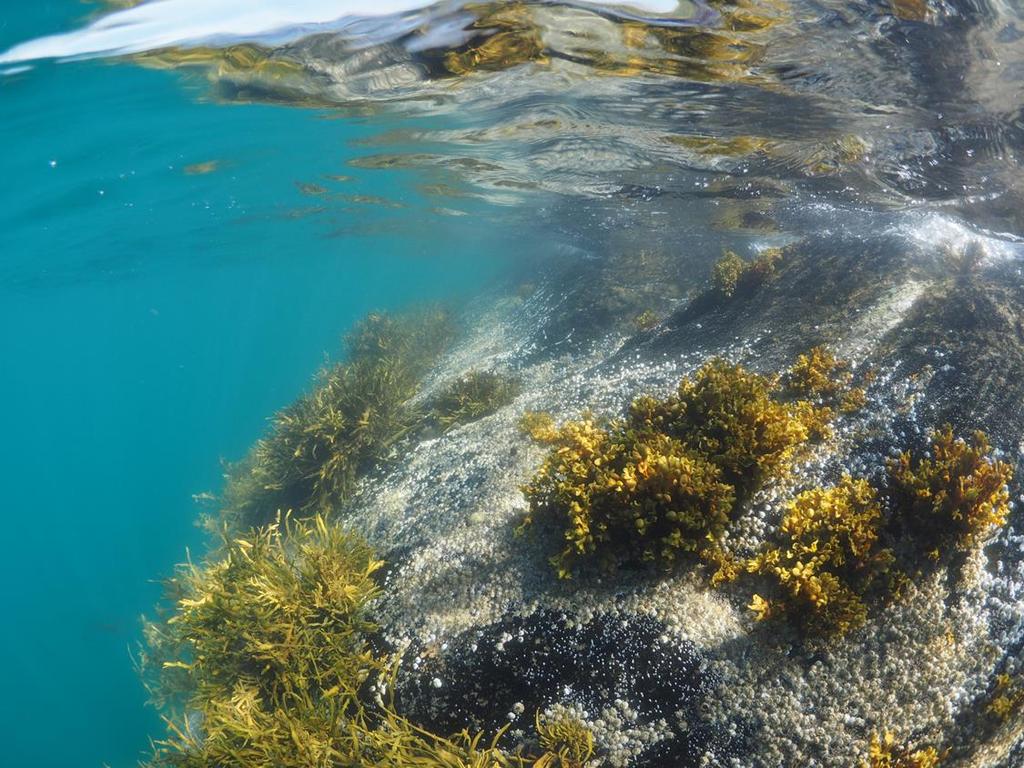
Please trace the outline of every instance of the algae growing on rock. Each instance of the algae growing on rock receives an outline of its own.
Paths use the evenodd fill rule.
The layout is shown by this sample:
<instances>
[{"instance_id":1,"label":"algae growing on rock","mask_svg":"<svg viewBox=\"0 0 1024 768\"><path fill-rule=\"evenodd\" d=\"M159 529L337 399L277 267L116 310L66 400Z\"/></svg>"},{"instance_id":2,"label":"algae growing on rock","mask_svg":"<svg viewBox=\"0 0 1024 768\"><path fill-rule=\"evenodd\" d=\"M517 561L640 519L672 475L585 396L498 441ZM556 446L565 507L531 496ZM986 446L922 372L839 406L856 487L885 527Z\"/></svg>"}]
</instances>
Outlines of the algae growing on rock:
<instances>
[{"instance_id":1,"label":"algae growing on rock","mask_svg":"<svg viewBox=\"0 0 1024 768\"><path fill-rule=\"evenodd\" d=\"M908 390L891 377L892 363L849 362L819 344L796 355L791 366L759 373L719 357L696 354L681 366L614 356L650 330L603 339L588 359L539 357L533 344L510 348L495 341L494 325L513 330L537 308L514 296L465 310L455 330L403 392L402 403L423 425L409 431L392 456L328 501L307 505L320 536L343 528L364 532L386 564L363 606L372 619L358 640L370 672L355 674L353 714L331 715L345 726L347 749L370 755L384 740L413 764L434 765L439 743L463 764L599 766L770 765L780 735L797 727L799 752L809 756L825 742L853 765L938 765L966 748L956 720L937 720L909 706L903 718L878 707L879 686L914 672L894 657L883 677L847 678L850 654L867 655L880 636L935 621L928 634L897 641L909 660L935 654L938 668L974 681L977 712L991 730L1006 729L1017 711L1015 683L995 656L958 653L957 631L970 648L988 644L983 628L957 628L942 601L974 594L984 577L981 553L1007 522L1013 471L980 433L964 441L945 426L928 435L898 437L891 429L920 401L928 371ZM374 327L408 328L407 318L373 318L348 337L352 355L399 365L411 346L381 339ZM792 719L819 696L843 703L834 716L843 724L828 737L794 726ZM166 661L166 637L183 639L178 617L150 635L171 679L192 662ZM743 701L774 690L781 707L767 720L751 721ZM818 692L776 687L804 668L822 677ZM465 348L496 370L516 370L516 386L504 375L461 370ZM281 552L300 552L311 527L292 545L283 529L269 529ZM226 543L216 556L246 559L250 544ZM892 458L876 452L878 440L906 450ZM318 720L326 754L342 753ZM177 590L179 614L197 600ZM929 746L902 748L897 733ZM239 519L229 504L224 518L238 531ZM750 356L742 347L726 347L721 354ZM252 650L253 675L266 663ZM326 695L312 682L311 702Z\"/></svg>"},{"instance_id":2,"label":"algae growing on rock","mask_svg":"<svg viewBox=\"0 0 1024 768\"><path fill-rule=\"evenodd\" d=\"M528 765L582 767L592 752L588 730L568 719L537 721L538 757L508 754L464 731L447 739L416 726L396 712L393 697L393 660L374 647L375 627L370 606L380 590L372 575L384 565L358 536L315 516L309 523L282 520L223 542L222 550L205 565L188 564L167 584L171 603L165 623L148 628L152 644L143 654L143 667L153 667L155 691L168 706L168 738L157 742L150 766L219 766L258 767L355 765L466 768L524 768ZM184 678L166 686L168 674Z\"/></svg>"}]
</instances>

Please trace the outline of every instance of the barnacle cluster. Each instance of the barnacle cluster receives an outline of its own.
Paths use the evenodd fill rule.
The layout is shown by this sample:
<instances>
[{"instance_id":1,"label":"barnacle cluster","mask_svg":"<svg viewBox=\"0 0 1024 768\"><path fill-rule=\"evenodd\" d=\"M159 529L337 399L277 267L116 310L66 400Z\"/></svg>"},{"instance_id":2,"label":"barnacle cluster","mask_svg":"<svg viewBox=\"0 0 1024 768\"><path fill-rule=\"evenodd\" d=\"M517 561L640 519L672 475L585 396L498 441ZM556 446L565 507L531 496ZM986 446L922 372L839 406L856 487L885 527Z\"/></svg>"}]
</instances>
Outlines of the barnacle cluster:
<instances>
[{"instance_id":1,"label":"barnacle cluster","mask_svg":"<svg viewBox=\"0 0 1024 768\"><path fill-rule=\"evenodd\" d=\"M435 422L444 432L491 414L514 399L519 390L518 382L501 373L484 371L471 371L447 385L432 402L431 415Z\"/></svg>"},{"instance_id":2,"label":"barnacle cluster","mask_svg":"<svg viewBox=\"0 0 1024 768\"><path fill-rule=\"evenodd\" d=\"M752 290L770 279L775 272L776 265L783 253L779 248L764 249L754 260L748 262L732 251L725 251L721 258L712 266L711 279L714 290L727 298L731 297L738 291Z\"/></svg>"},{"instance_id":3,"label":"barnacle cluster","mask_svg":"<svg viewBox=\"0 0 1024 768\"><path fill-rule=\"evenodd\" d=\"M784 399L776 381L716 358L682 381L676 393L664 399L647 396L636 399L623 419L599 419L589 414L556 428L547 416L535 414L524 418L524 429L537 440L552 447L538 474L523 490L531 508L523 526L531 525L538 517L559 521L565 546L552 560L561 577L570 577L575 561L596 554L606 560L627 557L671 563L682 552L698 553L715 563L721 560L715 546L728 525L737 501L746 498L765 482L784 473L797 450L815 434L821 417L812 403Z\"/></svg>"},{"instance_id":4,"label":"barnacle cluster","mask_svg":"<svg viewBox=\"0 0 1024 768\"><path fill-rule=\"evenodd\" d=\"M330 510L350 493L357 478L387 457L396 443L417 429L424 417L410 402L426 369L436 359L451 338L451 324L445 312L432 310L399 317L377 313L367 316L345 339L346 359L319 372L316 387L274 416L271 433L257 443L247 460L236 466L229 477L225 495L225 515L241 529L269 523L284 509L304 515Z\"/></svg>"},{"instance_id":5,"label":"barnacle cluster","mask_svg":"<svg viewBox=\"0 0 1024 768\"><path fill-rule=\"evenodd\" d=\"M922 547L933 550L949 542L962 547L970 547L976 544L996 527L1003 525L1009 512L1008 484L1012 476L1012 466L992 456L992 450L984 433L976 432L969 441L955 438L951 427L947 425L932 434L931 457L914 461L910 453L906 451L889 465L889 475L895 502L907 527Z\"/></svg>"},{"instance_id":6,"label":"barnacle cluster","mask_svg":"<svg viewBox=\"0 0 1024 768\"><path fill-rule=\"evenodd\" d=\"M876 490L865 480L844 476L836 486L829 488L814 488L801 493L789 502L780 529L786 542L784 546L769 549L751 560L748 567L751 571L767 575L777 583L786 613L798 616L813 628L828 633L842 633L863 623L868 611L862 597L891 566L893 558L891 551L881 545L883 514ZM750 607L763 620L777 609L771 602L756 594Z\"/></svg>"},{"instance_id":7,"label":"barnacle cluster","mask_svg":"<svg viewBox=\"0 0 1024 768\"><path fill-rule=\"evenodd\" d=\"M394 660L373 648L375 628L370 610L379 589L373 575L383 565L359 537L327 523L320 515L305 521L283 520L225 541L216 558L204 565L185 565L169 583L170 617L146 634L159 639L157 650L143 653L143 668L154 676L154 689L159 692L169 670L179 674L173 690L157 700L166 710L167 738L156 742L150 766L180 768L298 768L352 766L364 768L583 768L593 753L592 738L581 724L567 722L537 723L543 753L538 758L508 753L465 731L448 739L418 727L399 714L388 691L392 689Z\"/></svg>"},{"instance_id":8,"label":"barnacle cluster","mask_svg":"<svg viewBox=\"0 0 1024 768\"><path fill-rule=\"evenodd\" d=\"M871 739L868 755L868 761L863 763L861 768L937 768L940 764L942 757L937 749L933 747L927 747L920 749L913 749L898 743L894 734L890 732L886 732L880 736L876 733Z\"/></svg>"}]
</instances>

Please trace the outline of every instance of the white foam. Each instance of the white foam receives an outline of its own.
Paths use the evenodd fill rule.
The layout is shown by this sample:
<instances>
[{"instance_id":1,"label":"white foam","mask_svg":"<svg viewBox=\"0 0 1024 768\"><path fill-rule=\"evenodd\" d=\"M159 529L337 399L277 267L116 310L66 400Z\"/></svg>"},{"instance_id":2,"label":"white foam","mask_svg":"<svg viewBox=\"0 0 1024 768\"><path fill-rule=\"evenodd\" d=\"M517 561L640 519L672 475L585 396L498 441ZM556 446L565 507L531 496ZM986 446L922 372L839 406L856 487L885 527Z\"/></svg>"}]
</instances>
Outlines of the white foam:
<instances>
[{"instance_id":1,"label":"white foam","mask_svg":"<svg viewBox=\"0 0 1024 768\"><path fill-rule=\"evenodd\" d=\"M927 211L911 213L904 221L890 229L893 233L904 236L924 249L933 252L938 248L945 248L954 253L964 253L971 247L979 247L984 261L991 262L1010 260L1020 260L1024 255L1024 245L1018 237L1012 234L990 232L972 227L954 218L935 212Z\"/></svg>"},{"instance_id":2,"label":"white foam","mask_svg":"<svg viewBox=\"0 0 1024 768\"><path fill-rule=\"evenodd\" d=\"M255 41L281 35L290 30L310 31L310 26L327 25L337 29L369 20L396 21L404 14L433 7L452 9L459 6L455 1L439 4L423 0L157 0L106 15L82 29L32 40L15 46L0 55L0 66L42 59L60 59L143 52L167 47L225 43L243 40ZM678 7L678 0L590 0L581 5L617 6L639 12L659 14L670 13Z\"/></svg>"}]
</instances>

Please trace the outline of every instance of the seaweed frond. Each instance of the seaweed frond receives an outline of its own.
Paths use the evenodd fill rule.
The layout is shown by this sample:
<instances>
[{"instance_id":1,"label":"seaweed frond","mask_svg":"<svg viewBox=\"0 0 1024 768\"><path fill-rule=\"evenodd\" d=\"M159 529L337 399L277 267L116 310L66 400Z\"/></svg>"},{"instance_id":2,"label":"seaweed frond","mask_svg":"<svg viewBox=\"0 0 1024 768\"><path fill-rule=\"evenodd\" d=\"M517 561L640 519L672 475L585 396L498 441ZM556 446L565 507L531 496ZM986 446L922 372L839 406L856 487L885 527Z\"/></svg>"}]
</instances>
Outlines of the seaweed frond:
<instances>
[{"instance_id":1,"label":"seaweed frond","mask_svg":"<svg viewBox=\"0 0 1024 768\"><path fill-rule=\"evenodd\" d=\"M813 488L798 495L788 504L781 528L783 544L767 549L751 561L749 570L769 576L779 586L780 599L771 602L756 594L750 607L761 620L781 611L798 619L806 626L826 634L842 634L862 624L868 615L863 596L892 564L892 553L880 544L883 516L876 492L866 480L844 476L836 486L829 488Z\"/></svg>"},{"instance_id":2,"label":"seaweed frond","mask_svg":"<svg viewBox=\"0 0 1024 768\"><path fill-rule=\"evenodd\" d=\"M158 744L153 764L172 766L293 766L328 765L339 746L336 731L338 722L359 712L361 690L370 678L387 670L386 660L373 655L366 640L376 629L366 610L379 591L373 576L381 564L361 539L327 523L319 516L306 523L285 520L224 543L221 557L205 565L186 564L171 581L174 614L162 626L164 648L176 647L175 657L164 661L162 667L180 670L187 675L189 692L182 713L167 718L169 736Z\"/></svg>"},{"instance_id":3,"label":"seaweed frond","mask_svg":"<svg viewBox=\"0 0 1024 768\"><path fill-rule=\"evenodd\" d=\"M431 405L432 418L443 431L448 431L458 426L466 424L492 414L512 401L519 392L518 382L500 373L480 371L473 371L448 384L435 399Z\"/></svg>"},{"instance_id":4,"label":"seaweed frond","mask_svg":"<svg viewBox=\"0 0 1024 768\"><path fill-rule=\"evenodd\" d=\"M862 768L936 768L940 765L942 756L936 748L930 747L915 749L899 744L892 732L885 732L881 736L877 734L873 735L869 746L868 761L861 764Z\"/></svg>"},{"instance_id":5,"label":"seaweed frond","mask_svg":"<svg viewBox=\"0 0 1024 768\"><path fill-rule=\"evenodd\" d=\"M658 315L650 309L646 309L634 318L633 325L637 331L647 331L657 327L660 321Z\"/></svg>"},{"instance_id":6,"label":"seaweed frond","mask_svg":"<svg viewBox=\"0 0 1024 768\"><path fill-rule=\"evenodd\" d=\"M713 289L726 298L730 298L739 291L751 291L771 279L775 273L777 263L783 255L781 249L769 248L760 252L754 260L748 262L732 251L725 251L720 259L712 266L711 279Z\"/></svg>"},{"instance_id":7,"label":"seaweed frond","mask_svg":"<svg viewBox=\"0 0 1024 768\"><path fill-rule=\"evenodd\" d=\"M541 748L544 752L543 756L533 764L533 768L584 768L594 755L594 737L590 729L582 722L566 713L560 713L552 717L542 718L538 712L536 720L536 730Z\"/></svg>"},{"instance_id":8,"label":"seaweed frond","mask_svg":"<svg viewBox=\"0 0 1024 768\"><path fill-rule=\"evenodd\" d=\"M301 517L329 511L351 494L357 478L387 459L395 445L422 426L424 415L410 404L419 387L422 376L451 339L451 327L446 315L438 310L398 317L377 313L369 315L346 337L347 361L322 369L312 390L275 415L270 434L258 441L247 459L234 467L227 480L224 515L240 531L272 522L280 512L291 510Z\"/></svg>"},{"instance_id":9,"label":"seaweed frond","mask_svg":"<svg viewBox=\"0 0 1024 768\"><path fill-rule=\"evenodd\" d=\"M369 611L379 589L374 575L382 564L362 539L317 517L304 521L284 520L225 541L216 559L202 565L186 564L169 584L172 603L157 640L163 668L177 670L187 685L156 702L166 709L167 737L155 743L152 768L417 768L526 768L536 760L499 749L500 731L489 744L465 731L448 738L416 726L396 711L393 698L396 669L394 660L372 650L376 628Z\"/></svg>"},{"instance_id":10,"label":"seaweed frond","mask_svg":"<svg viewBox=\"0 0 1024 768\"><path fill-rule=\"evenodd\" d=\"M559 433L551 413L540 411L525 411L518 423L520 431L528 436L536 442L549 445L557 442Z\"/></svg>"},{"instance_id":11,"label":"seaweed frond","mask_svg":"<svg viewBox=\"0 0 1024 768\"><path fill-rule=\"evenodd\" d=\"M777 381L715 358L681 382L675 394L663 399L647 396L634 399L624 419L600 420L588 414L557 427L548 415L526 414L521 425L536 440L551 447L547 458L534 478L523 489L530 508L524 527L541 518L557 522L565 542L562 552L552 560L562 578L570 576L575 561L597 554L606 561L622 557L671 564L682 553L695 553L717 568L716 583L734 578L741 568L718 547L738 501L746 499L765 483L784 476L801 445L822 434L832 413L809 402L785 400Z\"/></svg>"},{"instance_id":12,"label":"seaweed frond","mask_svg":"<svg viewBox=\"0 0 1024 768\"><path fill-rule=\"evenodd\" d=\"M683 443L658 432L634 430L623 420L601 423L589 415L580 420L566 423L559 428L553 440L553 448L539 472L523 490L531 508L523 526L530 525L538 515L560 521L565 547L552 561L562 578L570 577L574 561L598 553L671 563L679 552L700 552L724 532L734 500L733 488L721 480L721 471L704 457L686 448Z\"/></svg>"},{"instance_id":13,"label":"seaweed frond","mask_svg":"<svg viewBox=\"0 0 1024 768\"><path fill-rule=\"evenodd\" d=\"M1005 523L1009 510L1009 485L1013 475L1012 466L995 457L985 434L978 430L969 441L955 438L951 427L947 425L932 434L931 457L914 460L908 451L889 463L889 475L899 522L907 527L920 545L928 551L938 552L945 547L969 548L976 545Z\"/></svg>"},{"instance_id":14,"label":"seaweed frond","mask_svg":"<svg viewBox=\"0 0 1024 768\"><path fill-rule=\"evenodd\" d=\"M986 710L1001 720L1007 720L1024 710L1024 684L1020 679L1004 673L996 675L994 687Z\"/></svg>"},{"instance_id":15,"label":"seaweed frond","mask_svg":"<svg viewBox=\"0 0 1024 768\"><path fill-rule=\"evenodd\" d=\"M798 397L808 398L844 413L854 412L863 407L866 402L866 392L862 387L853 386L854 374L849 363L837 357L824 346L816 346L804 354L800 355L789 371L785 379L786 388Z\"/></svg>"},{"instance_id":16,"label":"seaweed frond","mask_svg":"<svg viewBox=\"0 0 1024 768\"><path fill-rule=\"evenodd\" d=\"M741 277L746 269L746 262L733 251L725 251L722 257L712 266L712 285L724 296L731 297L734 293Z\"/></svg>"},{"instance_id":17,"label":"seaweed frond","mask_svg":"<svg viewBox=\"0 0 1024 768\"><path fill-rule=\"evenodd\" d=\"M785 471L798 447L807 442L822 418L829 419L829 414L819 414L810 403L788 402L781 397L774 380L720 359L713 359L698 370L694 376L683 380L675 394L663 400L650 397L639 397L630 408L629 419L634 428L663 433L682 441L722 470L724 480L735 486L740 497L745 497L758 488L767 480L778 476Z\"/></svg>"}]
</instances>

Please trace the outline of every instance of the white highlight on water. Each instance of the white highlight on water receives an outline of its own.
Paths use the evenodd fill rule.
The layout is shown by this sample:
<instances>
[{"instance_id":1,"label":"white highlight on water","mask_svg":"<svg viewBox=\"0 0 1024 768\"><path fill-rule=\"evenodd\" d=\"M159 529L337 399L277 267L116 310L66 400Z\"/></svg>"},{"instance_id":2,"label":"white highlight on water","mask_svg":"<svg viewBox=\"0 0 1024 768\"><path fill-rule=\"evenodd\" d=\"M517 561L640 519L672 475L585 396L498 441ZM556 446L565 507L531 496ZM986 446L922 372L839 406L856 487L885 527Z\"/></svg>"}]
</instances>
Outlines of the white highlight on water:
<instances>
[{"instance_id":1,"label":"white highlight on water","mask_svg":"<svg viewBox=\"0 0 1024 768\"><path fill-rule=\"evenodd\" d=\"M391 26L402 32L409 27L401 22L402 15L428 9L450 11L459 8L459 2L432 3L426 0L157 0L106 15L82 29L32 40L15 46L0 55L0 66L42 59L60 59L143 52L172 46L185 47L201 44L225 44L231 42L294 38L326 26L333 30L357 27L375 19L377 32ZM677 0L588 0L579 5L619 7L629 11L654 14L670 14L679 6Z\"/></svg>"}]
</instances>

